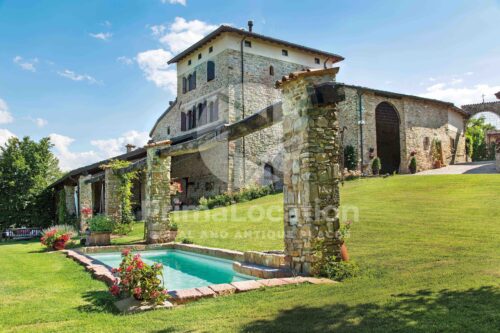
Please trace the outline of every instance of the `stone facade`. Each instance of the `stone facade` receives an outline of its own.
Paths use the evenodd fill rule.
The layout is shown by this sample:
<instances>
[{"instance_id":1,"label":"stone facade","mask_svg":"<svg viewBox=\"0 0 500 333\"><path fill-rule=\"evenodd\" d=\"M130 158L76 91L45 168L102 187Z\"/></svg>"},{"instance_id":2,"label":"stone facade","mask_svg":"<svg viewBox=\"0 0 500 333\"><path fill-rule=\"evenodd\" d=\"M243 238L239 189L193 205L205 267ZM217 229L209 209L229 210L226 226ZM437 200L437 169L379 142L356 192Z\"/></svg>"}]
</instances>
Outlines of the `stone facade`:
<instances>
[{"instance_id":1,"label":"stone facade","mask_svg":"<svg viewBox=\"0 0 500 333\"><path fill-rule=\"evenodd\" d=\"M339 194L340 168L339 169L340 155L339 124L335 105L321 107L313 106L310 97L310 90L314 91L314 85L326 82L333 82L335 77L333 69L320 71L312 76L299 77L294 80L285 82L282 86L283 96L283 125L285 154L284 155L284 205L285 253L292 269L299 274L309 274L315 261L315 249L319 241L324 242L320 246L324 256L338 256L340 252L340 242L335 232L339 229L338 209L340 201Z\"/></svg>"},{"instance_id":2,"label":"stone facade","mask_svg":"<svg viewBox=\"0 0 500 333\"><path fill-rule=\"evenodd\" d=\"M172 240L172 233L170 229L169 213L171 209L170 184L171 162L171 156L161 157L157 155L157 149L170 146L168 142L159 145L155 144L148 146L147 153L146 190L146 201L148 214L146 222L146 242L150 244L153 243L164 243Z\"/></svg>"},{"instance_id":3,"label":"stone facade","mask_svg":"<svg viewBox=\"0 0 500 333\"><path fill-rule=\"evenodd\" d=\"M319 67L323 64L299 63L299 58L287 59L276 54L255 52L244 48L243 84L241 80L241 51L230 46L217 50L217 43L213 42L216 50L211 54L200 49L203 58L196 60L197 51L191 56L192 64L188 65L186 61L178 64L178 93L176 102L159 120L151 132L152 141L158 141L202 131L209 126L235 122L282 100L281 91L274 89L274 83L285 75L306 68ZM429 143L436 139L441 142L443 164L466 162L465 149L464 124L465 116L450 104L417 97L353 86L346 86L346 100L339 104L339 126L344 129L344 146L351 145L356 149L360 167L362 148L363 171L368 172L372 156L377 156L377 136L375 110L380 103L388 103L394 107L400 120L399 128L400 156L399 173L407 173L411 152L416 151L418 170L432 169L434 163ZM266 185L266 170L272 170L272 177L281 180L283 171L283 124L275 125L232 142L223 141L219 148L191 156L172 157L172 177L185 183L189 192L180 197L185 204L195 204L200 197L235 191L249 184ZM209 105L213 101L218 107L219 120L185 131L181 131L181 112L187 112L205 101ZM183 93L182 80L190 75L196 75L196 88ZM207 61L215 63L215 79L207 81ZM271 50L274 46L262 44L262 48Z\"/></svg>"},{"instance_id":4,"label":"stone facade","mask_svg":"<svg viewBox=\"0 0 500 333\"><path fill-rule=\"evenodd\" d=\"M92 218L93 206L92 199L93 201L92 194L92 184L87 184L86 181L90 179L91 175L85 176L79 176L79 203L80 215L79 213L80 221L80 231L85 231L87 227L87 220Z\"/></svg>"},{"instance_id":5,"label":"stone facade","mask_svg":"<svg viewBox=\"0 0 500 333\"><path fill-rule=\"evenodd\" d=\"M500 174L500 146L498 149L497 147L496 154L496 168L497 172L499 172Z\"/></svg>"},{"instance_id":6,"label":"stone facade","mask_svg":"<svg viewBox=\"0 0 500 333\"><path fill-rule=\"evenodd\" d=\"M109 217L115 221L115 223L121 223L121 202L119 196L116 194L120 192L119 191L120 181L111 168L107 167L105 170L105 215Z\"/></svg>"}]
</instances>

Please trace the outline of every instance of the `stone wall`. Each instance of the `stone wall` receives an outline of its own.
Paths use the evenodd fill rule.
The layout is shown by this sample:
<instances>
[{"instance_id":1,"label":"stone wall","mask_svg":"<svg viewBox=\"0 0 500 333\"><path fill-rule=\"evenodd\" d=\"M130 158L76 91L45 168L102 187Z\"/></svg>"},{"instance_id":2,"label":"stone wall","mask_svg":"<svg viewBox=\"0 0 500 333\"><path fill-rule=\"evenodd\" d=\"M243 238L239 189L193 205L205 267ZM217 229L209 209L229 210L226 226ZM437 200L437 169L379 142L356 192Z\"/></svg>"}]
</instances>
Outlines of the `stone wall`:
<instances>
[{"instance_id":1,"label":"stone wall","mask_svg":"<svg viewBox=\"0 0 500 333\"><path fill-rule=\"evenodd\" d=\"M146 197L148 216L146 222L146 242L150 244L153 243L162 243L172 241L170 226L169 213L171 209L170 184L171 166L171 156L159 157L156 151L160 148L169 147L169 142L159 144L154 144L147 146Z\"/></svg>"},{"instance_id":2,"label":"stone wall","mask_svg":"<svg viewBox=\"0 0 500 333\"><path fill-rule=\"evenodd\" d=\"M77 211L75 200L75 192L76 186L64 185L64 189L66 205L67 214L70 216L75 216L76 214L76 209Z\"/></svg>"},{"instance_id":3,"label":"stone wall","mask_svg":"<svg viewBox=\"0 0 500 333\"><path fill-rule=\"evenodd\" d=\"M79 203L80 215L79 213L80 221L80 231L85 231L87 227L87 220L92 218L93 212L92 184L85 183L85 181L90 179L93 175L89 175L85 176L79 176Z\"/></svg>"},{"instance_id":4,"label":"stone wall","mask_svg":"<svg viewBox=\"0 0 500 333\"><path fill-rule=\"evenodd\" d=\"M112 168L106 168L105 171L105 215L109 217L115 221L115 223L121 223L121 202L118 194L119 190L120 181L118 177L114 174Z\"/></svg>"},{"instance_id":5,"label":"stone wall","mask_svg":"<svg viewBox=\"0 0 500 333\"><path fill-rule=\"evenodd\" d=\"M498 148L496 152L496 168L497 172L499 172L500 174L500 148Z\"/></svg>"},{"instance_id":6,"label":"stone wall","mask_svg":"<svg viewBox=\"0 0 500 333\"><path fill-rule=\"evenodd\" d=\"M334 81L334 74L325 70L309 76L301 77L283 83L283 127L285 152L284 157L284 206L285 250L286 258L295 272L301 274L309 274L316 259L315 254L315 248L319 245L324 256L339 256L340 243L335 232L339 229L338 209L340 201L339 195L340 159L339 125L335 106L318 107L312 105L309 94L315 84Z\"/></svg>"}]
</instances>

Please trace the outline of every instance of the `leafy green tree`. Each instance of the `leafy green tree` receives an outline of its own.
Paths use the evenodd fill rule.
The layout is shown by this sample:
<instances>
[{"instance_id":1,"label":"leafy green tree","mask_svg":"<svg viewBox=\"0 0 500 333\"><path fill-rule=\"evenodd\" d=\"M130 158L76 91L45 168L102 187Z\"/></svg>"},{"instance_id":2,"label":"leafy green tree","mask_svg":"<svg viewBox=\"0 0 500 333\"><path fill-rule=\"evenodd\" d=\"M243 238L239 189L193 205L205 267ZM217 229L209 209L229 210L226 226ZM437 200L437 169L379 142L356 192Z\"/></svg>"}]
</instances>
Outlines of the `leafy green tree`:
<instances>
[{"instance_id":1,"label":"leafy green tree","mask_svg":"<svg viewBox=\"0 0 500 333\"><path fill-rule=\"evenodd\" d=\"M25 137L21 140L17 138L10 138L0 152L0 229L11 225L22 226L45 226L50 224L53 214L53 195L52 190L47 188L50 184L60 177L61 173L58 166L58 161L50 150L52 146L49 138L44 138L37 142L33 141L29 137Z\"/></svg>"},{"instance_id":2,"label":"leafy green tree","mask_svg":"<svg viewBox=\"0 0 500 333\"><path fill-rule=\"evenodd\" d=\"M478 118L473 118L468 121L466 133L466 137L469 142L469 154L473 161L481 161L494 159L494 156L492 156L492 148L487 146L486 141L486 132L490 130L494 130L496 126L486 123L485 117Z\"/></svg>"}]
</instances>

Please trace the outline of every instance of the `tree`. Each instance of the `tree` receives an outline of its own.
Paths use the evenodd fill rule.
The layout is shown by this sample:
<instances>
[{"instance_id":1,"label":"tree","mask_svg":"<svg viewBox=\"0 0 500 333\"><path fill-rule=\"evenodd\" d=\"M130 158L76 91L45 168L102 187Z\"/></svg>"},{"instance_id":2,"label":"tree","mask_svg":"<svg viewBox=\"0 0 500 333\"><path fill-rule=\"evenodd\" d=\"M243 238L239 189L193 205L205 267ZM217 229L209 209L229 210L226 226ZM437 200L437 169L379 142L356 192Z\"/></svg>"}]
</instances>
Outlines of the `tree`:
<instances>
[{"instance_id":1,"label":"tree","mask_svg":"<svg viewBox=\"0 0 500 333\"><path fill-rule=\"evenodd\" d=\"M480 161L494 159L491 153L492 151L491 147L488 147L486 143L486 132L490 130L494 130L496 128L492 125L485 122L485 117L478 118L473 118L468 121L466 133L466 138L469 143L468 151L473 161Z\"/></svg>"},{"instance_id":2,"label":"tree","mask_svg":"<svg viewBox=\"0 0 500 333\"><path fill-rule=\"evenodd\" d=\"M50 150L52 146L49 138L43 138L38 143L25 136L22 140L15 138L10 138L4 147L0 147L1 151L0 156L0 229L11 225L38 226L42 227L50 224L53 214L52 190L47 187L61 176L57 160Z\"/></svg>"}]
</instances>

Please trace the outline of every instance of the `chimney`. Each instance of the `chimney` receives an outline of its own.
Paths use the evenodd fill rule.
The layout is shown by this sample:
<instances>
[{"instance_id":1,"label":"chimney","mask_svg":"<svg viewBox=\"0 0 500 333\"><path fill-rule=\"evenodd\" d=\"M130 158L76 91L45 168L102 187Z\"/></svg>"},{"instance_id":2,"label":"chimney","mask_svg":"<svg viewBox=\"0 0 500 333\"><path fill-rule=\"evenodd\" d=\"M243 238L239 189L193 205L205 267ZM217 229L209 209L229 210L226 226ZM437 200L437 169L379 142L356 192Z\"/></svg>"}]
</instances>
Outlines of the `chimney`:
<instances>
[{"instance_id":1,"label":"chimney","mask_svg":"<svg viewBox=\"0 0 500 333\"><path fill-rule=\"evenodd\" d=\"M249 32L253 32L253 22L254 21L250 20L248 22L248 30Z\"/></svg>"},{"instance_id":2,"label":"chimney","mask_svg":"<svg viewBox=\"0 0 500 333\"><path fill-rule=\"evenodd\" d=\"M128 144L124 147L126 147L126 152L128 153L132 152L133 149L137 147L136 146L131 144Z\"/></svg>"}]
</instances>

